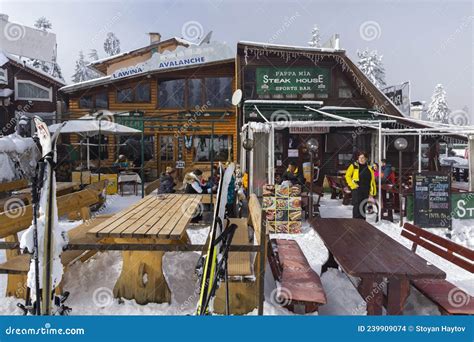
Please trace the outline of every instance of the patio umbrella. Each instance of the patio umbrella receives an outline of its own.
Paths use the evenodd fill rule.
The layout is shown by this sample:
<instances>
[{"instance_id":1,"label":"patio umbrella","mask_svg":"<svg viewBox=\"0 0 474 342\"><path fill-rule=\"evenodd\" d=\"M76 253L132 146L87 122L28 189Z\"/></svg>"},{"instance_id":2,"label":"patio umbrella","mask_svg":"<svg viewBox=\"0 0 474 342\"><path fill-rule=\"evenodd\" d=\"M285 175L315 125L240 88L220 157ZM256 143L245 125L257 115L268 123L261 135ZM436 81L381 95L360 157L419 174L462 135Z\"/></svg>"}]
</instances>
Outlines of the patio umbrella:
<instances>
[{"instance_id":1,"label":"patio umbrella","mask_svg":"<svg viewBox=\"0 0 474 342\"><path fill-rule=\"evenodd\" d=\"M87 168L89 169L90 154L89 149L89 137L95 136L101 134L125 135L138 134L143 133L139 130L116 123L113 120L113 115L105 114L99 120L96 116L88 115L78 119L67 121L61 129L61 134L72 134L70 133L78 134L87 139ZM53 124L48 127L51 133L53 133L63 124ZM99 178L100 176L100 169L99 171Z\"/></svg>"}]
</instances>

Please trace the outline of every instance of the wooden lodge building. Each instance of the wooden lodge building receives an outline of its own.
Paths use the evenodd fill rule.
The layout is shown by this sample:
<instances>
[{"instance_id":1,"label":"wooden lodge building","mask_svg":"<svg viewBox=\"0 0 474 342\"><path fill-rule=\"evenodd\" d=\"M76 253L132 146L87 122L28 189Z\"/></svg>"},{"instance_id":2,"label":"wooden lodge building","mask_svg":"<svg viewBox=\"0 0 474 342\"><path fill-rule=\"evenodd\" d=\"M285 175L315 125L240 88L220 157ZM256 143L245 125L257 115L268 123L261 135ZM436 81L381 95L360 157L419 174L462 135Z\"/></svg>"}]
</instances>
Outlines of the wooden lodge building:
<instances>
[{"instance_id":1,"label":"wooden lodge building","mask_svg":"<svg viewBox=\"0 0 474 342\"><path fill-rule=\"evenodd\" d=\"M330 121L334 119L308 109L309 107L345 118L360 120L382 120L387 118L370 112L379 112L394 116L391 123L382 124L387 128L422 128L426 126L409 120L360 70L339 46L339 39L336 35L326 47L316 48L276 45L251 42L239 42L237 46L237 71L239 87L244 93L239 115L241 127L250 122L281 121L274 132L274 165L268 165L267 156L271 151L257 149L242 159L243 164L250 164L249 158L253 159L253 182L256 188L267 180L267 170L273 167L276 178L284 172L289 162L294 161L301 165L310 159L305 147L306 141L310 138L316 138L320 144L316 158L320 168L319 182L322 182L325 174L335 174L346 169L357 151L367 151L372 162L377 161L377 131L369 128L357 127L316 127L307 126L292 127L291 123L297 121ZM404 173L416 170L418 162L418 136L404 136L408 141L408 147L403 155ZM423 158L423 169L433 168L437 155L433 147L437 141L458 141L463 138L444 137L432 138L422 138L422 146L433 153L426 153L427 159ZM398 136L386 136L383 141L383 157L394 166L398 168L398 152L392 143ZM246 154L242 148L241 155Z\"/></svg>"},{"instance_id":2,"label":"wooden lodge building","mask_svg":"<svg viewBox=\"0 0 474 342\"><path fill-rule=\"evenodd\" d=\"M237 111L231 103L232 92L236 89L235 68L235 55L229 47L223 44L204 41L200 44L194 44L179 38L173 38L162 41L158 33L150 33L150 45L141 48L94 62L91 66L104 74L103 77L66 86L61 89L67 96L69 100L68 114L63 116L63 120L74 119L102 110L112 115L115 122L144 130L145 140L145 168L150 179L154 179L169 166L178 169L178 174L181 178L184 172L196 168L209 169L211 159L224 162L237 160L236 147L238 142ZM136 165L140 166L140 137L122 137L110 135L103 137L102 165L112 165L119 154L123 154ZM77 144L81 138L77 135L71 135L68 143ZM211 136L214 137L214 152L211 157ZM92 160L95 149L91 148Z\"/></svg>"},{"instance_id":3,"label":"wooden lodge building","mask_svg":"<svg viewBox=\"0 0 474 342\"><path fill-rule=\"evenodd\" d=\"M61 109L61 97L58 91L65 83L63 80L52 76L45 72L24 62L16 56L5 51L0 51L0 134L5 135L12 134L15 130L16 124L19 118L24 117L31 118L36 115L40 116L49 124L54 123ZM33 126L28 128L28 135L34 130Z\"/></svg>"},{"instance_id":4,"label":"wooden lodge building","mask_svg":"<svg viewBox=\"0 0 474 342\"><path fill-rule=\"evenodd\" d=\"M410 121L359 69L339 46L338 37L333 38L326 47L316 48L276 45L240 41L237 45L237 55L226 45L204 39L199 45L179 38L162 39L158 33L150 33L150 45L94 62L91 66L105 75L92 80L66 86L60 89L68 97L69 108L63 119L76 119L88 114L102 111L112 115L114 121L143 130L145 138L145 168L149 176L147 180L154 179L169 166L177 168L181 178L186 171L197 168L208 169L211 161L240 161L245 170L253 158L254 175L263 182L268 169L273 169L276 176L284 172L289 162L293 160L301 165L310 159L303 144L312 136L320 142L317 159L321 170L320 181L326 175L345 170L357 151L363 150L369 152L371 161L376 161L377 133L369 128L342 127L285 127L284 122L332 120L308 107L350 119L369 120L382 120L372 112L386 113L395 117L383 127L402 128L425 128L423 124ZM269 151L262 149L250 157L241 146L242 130L248 122L283 121L283 125L274 133L274 166L267 163ZM120 153L140 166L140 137L103 136L102 165L112 166ZM418 136L406 136L409 144L402 162L411 173L418 163ZM444 141L460 140L452 137L423 138L423 146L430 151L423 160L425 169L436 167L437 153L433 147L440 138ZM386 136L383 142L383 157L393 164L399 157L393 145L394 136ZM243 96L239 107L231 104L232 94L237 89L242 89ZM79 135L70 135L63 142L77 145L80 139ZM214 150L211 155L211 136L214 137ZM92 148L92 159L99 154Z\"/></svg>"}]
</instances>

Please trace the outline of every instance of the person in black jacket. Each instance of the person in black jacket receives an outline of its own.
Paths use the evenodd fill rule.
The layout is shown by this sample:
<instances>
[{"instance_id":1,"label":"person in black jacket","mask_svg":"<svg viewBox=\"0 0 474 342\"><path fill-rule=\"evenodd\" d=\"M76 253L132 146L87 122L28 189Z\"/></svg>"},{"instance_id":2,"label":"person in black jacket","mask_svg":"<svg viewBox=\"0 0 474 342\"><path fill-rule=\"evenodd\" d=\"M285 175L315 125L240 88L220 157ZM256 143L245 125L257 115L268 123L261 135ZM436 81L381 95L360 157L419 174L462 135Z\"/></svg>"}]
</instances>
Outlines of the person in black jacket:
<instances>
[{"instance_id":1,"label":"person in black jacket","mask_svg":"<svg viewBox=\"0 0 474 342\"><path fill-rule=\"evenodd\" d=\"M168 166L165 171L165 172L160 175L160 182L158 190L158 193L161 194L173 193L175 192L174 188L176 184L175 184L174 180L173 175L176 171L174 169Z\"/></svg>"},{"instance_id":2,"label":"person in black jacket","mask_svg":"<svg viewBox=\"0 0 474 342\"><path fill-rule=\"evenodd\" d=\"M295 162L290 162L286 171L283 173L282 178L282 182L287 181L291 182L293 186L294 185L299 185L303 186L305 184L305 180L302 171L297 165Z\"/></svg>"}]
</instances>

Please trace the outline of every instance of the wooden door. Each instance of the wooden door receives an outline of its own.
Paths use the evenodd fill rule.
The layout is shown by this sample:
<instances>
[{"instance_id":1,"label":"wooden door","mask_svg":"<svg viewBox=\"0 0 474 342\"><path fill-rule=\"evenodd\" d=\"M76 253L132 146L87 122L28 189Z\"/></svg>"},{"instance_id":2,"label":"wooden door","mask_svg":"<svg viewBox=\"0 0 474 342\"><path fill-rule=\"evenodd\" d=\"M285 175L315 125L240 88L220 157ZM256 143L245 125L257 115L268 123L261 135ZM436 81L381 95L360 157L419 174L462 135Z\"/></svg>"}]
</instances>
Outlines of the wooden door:
<instances>
[{"instance_id":1,"label":"wooden door","mask_svg":"<svg viewBox=\"0 0 474 342\"><path fill-rule=\"evenodd\" d=\"M175 168L176 160L177 147L177 143L176 139L174 135L162 134L157 134L157 161L158 175L165 171L166 167L171 166L169 167Z\"/></svg>"}]
</instances>

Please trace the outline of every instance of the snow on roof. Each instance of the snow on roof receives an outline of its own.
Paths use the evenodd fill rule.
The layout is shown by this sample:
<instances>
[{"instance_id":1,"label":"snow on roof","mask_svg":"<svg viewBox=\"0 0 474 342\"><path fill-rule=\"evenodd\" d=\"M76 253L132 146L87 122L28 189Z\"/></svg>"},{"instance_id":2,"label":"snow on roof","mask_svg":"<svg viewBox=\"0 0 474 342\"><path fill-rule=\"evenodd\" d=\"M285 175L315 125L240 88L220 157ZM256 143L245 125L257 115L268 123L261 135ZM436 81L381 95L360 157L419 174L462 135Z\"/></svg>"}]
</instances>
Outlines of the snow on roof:
<instances>
[{"instance_id":1,"label":"snow on roof","mask_svg":"<svg viewBox=\"0 0 474 342\"><path fill-rule=\"evenodd\" d=\"M335 106L325 106L321 108L318 109L322 111L327 110L342 110L361 111L365 111L369 110L367 108L357 107L353 107Z\"/></svg>"},{"instance_id":2,"label":"snow on roof","mask_svg":"<svg viewBox=\"0 0 474 342\"><path fill-rule=\"evenodd\" d=\"M127 55L154 45L157 45L161 42L157 42L157 43L150 45L127 51L111 56L104 57L94 61L92 61L86 66L91 66L93 67L94 65L99 64L118 58L123 57ZM197 45L182 38L174 37L171 38L166 40L174 39L179 42L183 44L190 45Z\"/></svg>"},{"instance_id":3,"label":"snow on roof","mask_svg":"<svg viewBox=\"0 0 474 342\"><path fill-rule=\"evenodd\" d=\"M7 97L11 96L13 94L13 90L9 88L2 88L4 89L0 89L0 97L4 98Z\"/></svg>"},{"instance_id":4,"label":"snow on roof","mask_svg":"<svg viewBox=\"0 0 474 342\"><path fill-rule=\"evenodd\" d=\"M106 83L111 80L111 75L107 75L109 76L105 76L92 79L64 86L59 89L60 91L69 92L76 90L86 86L91 86L98 85L104 83Z\"/></svg>"},{"instance_id":5,"label":"snow on roof","mask_svg":"<svg viewBox=\"0 0 474 342\"><path fill-rule=\"evenodd\" d=\"M58 77L56 77L40 69L23 62L24 61L20 58L4 51L0 51L0 55L4 56L7 60L11 60L18 64L19 64L28 69L44 76L56 82L57 83L64 85L65 81L62 79ZM0 56L0 65L2 66L6 63L5 61L2 65L3 58Z\"/></svg>"},{"instance_id":6,"label":"snow on roof","mask_svg":"<svg viewBox=\"0 0 474 342\"><path fill-rule=\"evenodd\" d=\"M346 51L343 49L337 49L322 47L317 47L301 46L295 45L271 44L263 42L241 41L239 41L238 44L258 46L264 48L272 48L287 49L292 50L296 49L299 50L303 50L313 52L335 52Z\"/></svg>"},{"instance_id":7,"label":"snow on roof","mask_svg":"<svg viewBox=\"0 0 474 342\"><path fill-rule=\"evenodd\" d=\"M0 52L0 67L1 67L6 64L9 60L5 54L1 51Z\"/></svg>"}]
</instances>

